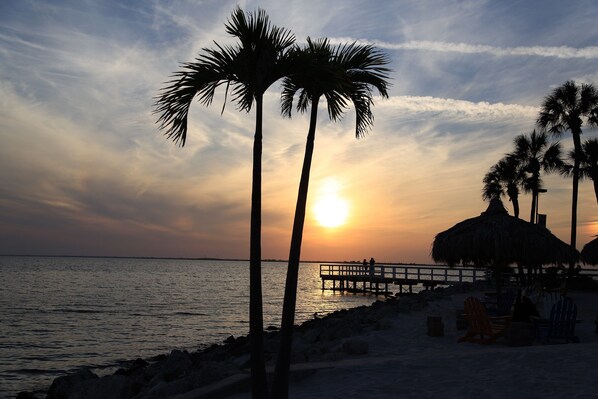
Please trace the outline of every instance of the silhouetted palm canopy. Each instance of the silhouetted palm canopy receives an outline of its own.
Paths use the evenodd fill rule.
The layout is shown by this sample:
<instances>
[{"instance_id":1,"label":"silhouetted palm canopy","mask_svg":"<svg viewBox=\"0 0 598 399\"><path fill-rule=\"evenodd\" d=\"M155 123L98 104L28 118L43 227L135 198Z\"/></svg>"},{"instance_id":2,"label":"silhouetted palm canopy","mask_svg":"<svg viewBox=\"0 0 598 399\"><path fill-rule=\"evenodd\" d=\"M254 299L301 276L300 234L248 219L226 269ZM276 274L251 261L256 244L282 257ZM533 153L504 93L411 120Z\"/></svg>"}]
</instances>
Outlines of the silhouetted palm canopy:
<instances>
[{"instance_id":1,"label":"silhouetted palm canopy","mask_svg":"<svg viewBox=\"0 0 598 399\"><path fill-rule=\"evenodd\" d=\"M240 110L250 111L255 100L260 100L269 86L289 73L289 69L293 64L287 51L296 39L288 30L271 25L265 11L261 10L246 17L242 9L237 8L225 26L227 33L238 39L239 43L232 45L221 45L215 42L215 48L204 48L203 53L193 62L182 64L183 69L173 75L174 79L164 88L156 102L155 113L160 114L158 122L169 138L182 145L186 143L188 113L192 100L197 97L201 104L208 106L212 103L217 88L225 84L225 99L223 110L230 88L232 95L232 99Z\"/></svg>"},{"instance_id":2,"label":"silhouetted palm canopy","mask_svg":"<svg viewBox=\"0 0 598 399\"><path fill-rule=\"evenodd\" d=\"M595 239L587 243L583 248L581 252L581 257L584 263L594 265L598 265L598 235Z\"/></svg>"},{"instance_id":3,"label":"silhouetted palm canopy","mask_svg":"<svg viewBox=\"0 0 598 399\"><path fill-rule=\"evenodd\" d=\"M510 216L498 198L494 198L486 211L479 216L461 222L447 230L437 234L434 240L432 248L432 258L437 262L445 262L451 265L462 263L480 266L506 265L517 263L532 265L551 264L567 261L572 257L578 258L578 253L551 233L543 226L532 224L517 218Z\"/></svg>"},{"instance_id":4,"label":"silhouetted palm canopy","mask_svg":"<svg viewBox=\"0 0 598 399\"><path fill-rule=\"evenodd\" d=\"M580 162L579 175L580 180L586 179L590 179L592 180L597 203L598 203L598 139L592 139L585 141L582 145L582 149ZM562 174L568 177L572 175L573 168L573 164L564 164L562 167ZM571 151L569 154L569 158L574 162L575 156L575 151Z\"/></svg>"},{"instance_id":5,"label":"silhouetted palm canopy","mask_svg":"<svg viewBox=\"0 0 598 399\"><path fill-rule=\"evenodd\" d=\"M560 143L549 144L547 135L543 132L538 133L534 130L530 135L519 135L514 140L515 147L514 156L519 162L526 175L522 183L525 192L532 192L532 202L530 216L530 223L534 223L536 210L536 199L539 189L543 188L543 182L540 176L542 171L549 173L554 171L558 171L563 165L561 157L561 152Z\"/></svg>"},{"instance_id":6,"label":"silhouetted palm canopy","mask_svg":"<svg viewBox=\"0 0 598 399\"><path fill-rule=\"evenodd\" d=\"M165 130L167 136L183 146L186 141L188 112L192 100L197 97L199 102L207 106L211 104L217 88L224 85L226 102L229 91L240 110L250 111L255 100L256 118L253 153L250 237L250 310L249 321L251 348L251 372L252 392L253 398L267 398L266 376L263 349L263 317L261 279L261 175L263 95L270 85L290 72L293 65L288 50L294 42L294 36L285 29L272 26L266 13L261 9L247 16L238 6L225 26L227 33L237 39L238 43L231 45L221 45L214 42L215 48L205 48L195 62L183 64L182 70L174 75L174 79L167 84L156 101L155 112L160 115L158 121L160 128Z\"/></svg>"},{"instance_id":7,"label":"silhouetted palm canopy","mask_svg":"<svg viewBox=\"0 0 598 399\"><path fill-rule=\"evenodd\" d=\"M386 56L371 45L359 45L355 43L332 46L327 39L321 39L313 40L307 37L307 45L303 48L296 47L294 59L298 66L298 72L287 76L283 82L282 105L282 114L291 117L294 99L297 94L297 110L304 113L311 104L318 101L320 97L325 96L328 114L331 120L335 121L339 119L344 111L351 105L355 106L356 116L356 136L361 137L373 123L373 115L372 111L373 101L372 87L377 89L379 94L384 97L388 96L388 69L384 66L389 62Z\"/></svg>"},{"instance_id":8,"label":"silhouetted palm canopy","mask_svg":"<svg viewBox=\"0 0 598 399\"><path fill-rule=\"evenodd\" d=\"M572 174L573 183L572 188L571 236L570 243L572 247L576 249L577 225L577 213L580 155L582 150L581 143L582 125L593 127L598 126L598 90L591 84L576 85L574 81L568 81L553 91L543 102L537 122L539 127L558 137L567 131L571 132L573 140L575 156ZM569 264L570 275L572 274L576 264L572 258Z\"/></svg>"},{"instance_id":9,"label":"silhouetted palm canopy","mask_svg":"<svg viewBox=\"0 0 598 399\"><path fill-rule=\"evenodd\" d=\"M500 198L501 194L507 196L513 205L515 217L519 217L519 187L523 182L525 178L525 172L519 160L511 154L508 154L497 163L491 167L490 171L486 174L483 180L484 184L482 192L482 197L486 200L491 200L494 198Z\"/></svg>"},{"instance_id":10,"label":"silhouetted palm canopy","mask_svg":"<svg viewBox=\"0 0 598 399\"><path fill-rule=\"evenodd\" d=\"M356 117L356 136L360 138L373 123L373 114L371 109L373 105L372 89L377 89L380 95L387 98L388 70L385 66L388 62L387 57L370 45L345 44L332 47L327 39L312 40L308 38L305 48L295 47L293 57L296 63L296 70L283 80L282 113L290 117L292 112L294 96L298 96L297 109L303 113L310 107L310 121L295 213L289 258L280 335L281 341L273 380L272 397L279 399L286 399L288 395L289 369L290 362L300 255L307 200L310 172L314 146L319 98L323 96L327 103L328 115L334 121L339 119L345 109L351 104L355 107Z\"/></svg>"}]
</instances>

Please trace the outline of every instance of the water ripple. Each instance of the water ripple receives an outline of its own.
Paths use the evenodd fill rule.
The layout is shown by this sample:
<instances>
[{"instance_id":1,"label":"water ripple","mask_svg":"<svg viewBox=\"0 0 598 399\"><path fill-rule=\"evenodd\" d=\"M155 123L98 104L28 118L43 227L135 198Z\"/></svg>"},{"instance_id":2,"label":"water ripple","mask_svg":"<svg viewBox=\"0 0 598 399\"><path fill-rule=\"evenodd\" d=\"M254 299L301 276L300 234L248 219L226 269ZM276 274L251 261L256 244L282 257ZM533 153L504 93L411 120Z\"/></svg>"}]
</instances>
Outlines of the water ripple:
<instances>
[{"instance_id":1,"label":"water ripple","mask_svg":"<svg viewBox=\"0 0 598 399\"><path fill-rule=\"evenodd\" d=\"M192 350L222 341L231 335L237 336L248 334L248 313L249 273L248 262L205 261L146 259L0 257L0 273L4 288L0 292L0 397L12 395L21 390L46 389L55 377L68 371L87 366L114 368L120 362L140 357L147 358L181 347ZM301 264L296 323L308 320L314 313L323 314L340 309L371 303L375 298L361 295L322 295L318 264ZM264 326L279 325L287 266L283 263L263 262Z\"/></svg>"}]
</instances>

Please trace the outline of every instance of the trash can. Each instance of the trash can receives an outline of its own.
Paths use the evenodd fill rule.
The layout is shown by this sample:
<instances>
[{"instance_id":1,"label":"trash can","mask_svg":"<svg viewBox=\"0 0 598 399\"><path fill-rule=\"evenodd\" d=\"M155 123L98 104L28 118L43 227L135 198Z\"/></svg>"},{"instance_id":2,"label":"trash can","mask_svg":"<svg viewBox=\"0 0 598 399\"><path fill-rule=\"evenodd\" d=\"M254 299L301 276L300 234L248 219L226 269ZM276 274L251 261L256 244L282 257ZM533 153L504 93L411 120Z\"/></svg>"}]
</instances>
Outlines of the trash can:
<instances>
[{"instance_id":1,"label":"trash can","mask_svg":"<svg viewBox=\"0 0 598 399\"><path fill-rule=\"evenodd\" d=\"M442 317L440 316L428 316L427 319L427 335L433 337L443 336L444 334L444 324L442 321Z\"/></svg>"}]
</instances>

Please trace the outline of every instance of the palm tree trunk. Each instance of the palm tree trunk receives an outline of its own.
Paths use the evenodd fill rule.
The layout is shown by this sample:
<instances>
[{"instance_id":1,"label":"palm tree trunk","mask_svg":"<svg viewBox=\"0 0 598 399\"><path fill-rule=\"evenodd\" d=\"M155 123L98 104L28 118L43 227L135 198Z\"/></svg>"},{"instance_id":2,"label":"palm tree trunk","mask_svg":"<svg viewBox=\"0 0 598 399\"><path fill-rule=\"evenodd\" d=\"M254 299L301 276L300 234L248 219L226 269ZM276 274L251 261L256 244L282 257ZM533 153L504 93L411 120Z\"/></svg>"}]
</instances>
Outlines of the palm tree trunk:
<instances>
[{"instance_id":1,"label":"palm tree trunk","mask_svg":"<svg viewBox=\"0 0 598 399\"><path fill-rule=\"evenodd\" d=\"M592 177L593 183L593 185L595 193L597 203L598 205L598 176L593 178Z\"/></svg>"},{"instance_id":2,"label":"palm tree trunk","mask_svg":"<svg viewBox=\"0 0 598 399\"><path fill-rule=\"evenodd\" d=\"M263 399L267 397L267 386L263 345L263 318L261 272L261 170L262 148L262 119L263 109L262 98L256 98L256 122L253 151L253 165L251 211L250 240L250 307L249 312L250 334L250 354L252 399Z\"/></svg>"},{"instance_id":3,"label":"palm tree trunk","mask_svg":"<svg viewBox=\"0 0 598 399\"><path fill-rule=\"evenodd\" d=\"M514 216L517 218L519 218L519 211L520 211L519 207L518 198L518 194L513 192L510 192L510 190L508 190L508 194L511 201L513 205Z\"/></svg>"},{"instance_id":4,"label":"palm tree trunk","mask_svg":"<svg viewBox=\"0 0 598 399\"><path fill-rule=\"evenodd\" d=\"M285 289L281 327L280 346L274 374L274 378L271 397L278 399L288 399L289 376L292 347L292 340L298 283L298 274L303 231L306 211L307 200L310 172L314 147L317 116L318 98L312 100L312 105L309 130L307 138L306 147L296 206L290 249L288 268Z\"/></svg>"},{"instance_id":5,"label":"palm tree trunk","mask_svg":"<svg viewBox=\"0 0 598 399\"><path fill-rule=\"evenodd\" d=\"M572 213L571 222L571 247L576 250L577 213L578 193L579 180L580 156L582 149L581 145L580 132L572 131L573 136L575 156L574 160L573 173ZM576 264L575 259L571 259L569 266L569 276L573 276Z\"/></svg>"}]
</instances>

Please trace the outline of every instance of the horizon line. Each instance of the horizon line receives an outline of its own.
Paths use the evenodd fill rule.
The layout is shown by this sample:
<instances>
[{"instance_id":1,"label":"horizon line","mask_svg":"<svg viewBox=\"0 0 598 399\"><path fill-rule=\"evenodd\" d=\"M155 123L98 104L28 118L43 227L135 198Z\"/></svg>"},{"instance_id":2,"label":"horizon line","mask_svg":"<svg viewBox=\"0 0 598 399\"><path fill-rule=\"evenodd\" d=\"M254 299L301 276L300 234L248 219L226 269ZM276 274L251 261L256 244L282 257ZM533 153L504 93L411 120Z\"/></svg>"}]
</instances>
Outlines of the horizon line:
<instances>
[{"instance_id":1,"label":"horizon line","mask_svg":"<svg viewBox=\"0 0 598 399\"><path fill-rule=\"evenodd\" d=\"M202 257L183 257L161 256L129 256L107 255L59 255L37 254L0 254L0 257L37 257L60 258L93 258L132 259L147 259L170 260L215 260L224 261L249 262L249 259L237 258ZM301 263L356 263L360 264L363 262L359 260L346 260L342 261L336 260L300 260ZM436 265L438 264L427 263L405 262L381 262L377 264L414 265ZM260 260L263 262L288 262L288 259L282 259L266 258Z\"/></svg>"}]
</instances>

